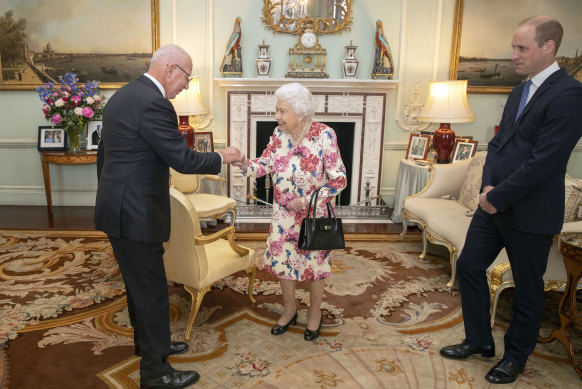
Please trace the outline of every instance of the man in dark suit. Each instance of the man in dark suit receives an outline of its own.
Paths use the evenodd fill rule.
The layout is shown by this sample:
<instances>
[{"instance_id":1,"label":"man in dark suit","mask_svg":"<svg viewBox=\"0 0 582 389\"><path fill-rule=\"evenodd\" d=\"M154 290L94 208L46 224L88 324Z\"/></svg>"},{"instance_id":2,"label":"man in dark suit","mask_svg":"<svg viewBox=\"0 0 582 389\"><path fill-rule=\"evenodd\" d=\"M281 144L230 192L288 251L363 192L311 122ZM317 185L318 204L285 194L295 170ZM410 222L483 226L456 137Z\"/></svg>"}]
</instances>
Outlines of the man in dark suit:
<instances>
[{"instance_id":1,"label":"man in dark suit","mask_svg":"<svg viewBox=\"0 0 582 389\"><path fill-rule=\"evenodd\" d=\"M203 173L218 174L222 164L241 160L239 149L229 147L216 153L199 153L188 148L185 139L178 131L177 115L169 100L188 87L191 76L192 62L190 56L177 45L168 45L159 49L153 56L147 73L118 90L109 100L104 110L102 137L100 144L98 167L99 182L96 201L95 227L108 235L126 285L129 315L134 332L135 354L142 357L140 365L141 388L183 388L198 382L198 372L174 370L167 361L168 355L186 352L187 343L170 341L168 290L163 261L163 244L170 236L169 166L182 173Z\"/></svg>"},{"instance_id":2,"label":"man in dark suit","mask_svg":"<svg viewBox=\"0 0 582 389\"><path fill-rule=\"evenodd\" d=\"M515 381L536 345L544 306L544 290L543 277L553 236L562 230L564 211L564 183L566 168L571 152L582 135L582 84L567 75L565 69L560 69L555 59L562 37L562 26L554 19L543 15L523 20L515 31L512 42L513 51L512 60L518 73L528 76L527 82L514 88L507 101L498 132L490 142L483 172L479 206L472 219L457 266L460 285L465 329L465 342L440 349L442 356L461 360L473 354L489 357L495 356L495 346L490 325L490 304L486 270L504 247L507 251L515 284L512 321L504 337L505 350L502 359L484 376L490 383L509 383Z\"/></svg>"}]
</instances>

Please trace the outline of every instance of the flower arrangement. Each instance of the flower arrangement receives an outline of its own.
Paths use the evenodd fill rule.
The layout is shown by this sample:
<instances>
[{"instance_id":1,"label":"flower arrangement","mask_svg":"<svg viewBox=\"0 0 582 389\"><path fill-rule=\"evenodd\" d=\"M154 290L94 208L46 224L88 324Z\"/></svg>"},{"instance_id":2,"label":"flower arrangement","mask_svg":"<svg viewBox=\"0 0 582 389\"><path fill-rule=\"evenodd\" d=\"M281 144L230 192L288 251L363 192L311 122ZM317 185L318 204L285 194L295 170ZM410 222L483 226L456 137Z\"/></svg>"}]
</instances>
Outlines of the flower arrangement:
<instances>
[{"instance_id":1,"label":"flower arrangement","mask_svg":"<svg viewBox=\"0 0 582 389\"><path fill-rule=\"evenodd\" d=\"M52 83L48 83L36 89L42 102L44 103L42 110L46 119L56 125L62 126L67 132L71 141L71 147L74 151L79 149L79 142L78 137L87 123L94 117L99 117L102 113L106 97L100 93L99 84L97 81L88 81L84 84L79 84L77 75L72 73L66 73L62 76L59 76L60 85Z\"/></svg>"}]
</instances>

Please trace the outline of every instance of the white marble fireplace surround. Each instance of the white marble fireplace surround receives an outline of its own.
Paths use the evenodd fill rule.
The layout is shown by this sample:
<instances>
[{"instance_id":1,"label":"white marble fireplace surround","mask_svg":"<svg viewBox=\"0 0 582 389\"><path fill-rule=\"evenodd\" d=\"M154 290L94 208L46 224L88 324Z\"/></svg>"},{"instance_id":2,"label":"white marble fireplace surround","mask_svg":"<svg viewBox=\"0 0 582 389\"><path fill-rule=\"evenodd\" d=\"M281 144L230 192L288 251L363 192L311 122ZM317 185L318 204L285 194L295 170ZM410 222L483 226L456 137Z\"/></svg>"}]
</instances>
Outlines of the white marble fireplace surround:
<instances>
[{"instance_id":1,"label":"white marble fireplace surround","mask_svg":"<svg viewBox=\"0 0 582 389\"><path fill-rule=\"evenodd\" d=\"M353 122L355 126L354 131L354 138L352 176L347 178L352 181L351 192L351 204L364 200L366 191L366 182L369 181L369 197L377 196L381 183L381 175L386 103L386 94L397 88L399 81L387 80L298 79L216 78L216 82L227 91L227 144L237 147L251 158L256 158L256 122L261 121L274 121L274 115L276 99L273 94L278 87L288 82L299 82L306 86L314 95L316 107L314 120L329 122ZM238 169L228 167L228 195L245 203L252 187L251 179L243 176Z\"/></svg>"}]
</instances>

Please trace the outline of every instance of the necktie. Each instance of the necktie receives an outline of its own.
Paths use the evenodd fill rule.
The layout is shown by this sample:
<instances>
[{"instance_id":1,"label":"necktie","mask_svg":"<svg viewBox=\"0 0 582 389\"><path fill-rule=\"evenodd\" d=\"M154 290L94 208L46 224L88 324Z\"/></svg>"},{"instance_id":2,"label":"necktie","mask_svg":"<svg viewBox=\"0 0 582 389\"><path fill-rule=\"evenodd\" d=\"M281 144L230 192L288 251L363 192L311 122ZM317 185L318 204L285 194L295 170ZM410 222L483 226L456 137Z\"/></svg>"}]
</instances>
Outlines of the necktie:
<instances>
[{"instance_id":1,"label":"necktie","mask_svg":"<svg viewBox=\"0 0 582 389\"><path fill-rule=\"evenodd\" d=\"M517 120L522 112L527 102L527 100L529 93L530 86L532 83L531 79L528 79L525 84L522 93L517 113L515 120Z\"/></svg>"}]
</instances>

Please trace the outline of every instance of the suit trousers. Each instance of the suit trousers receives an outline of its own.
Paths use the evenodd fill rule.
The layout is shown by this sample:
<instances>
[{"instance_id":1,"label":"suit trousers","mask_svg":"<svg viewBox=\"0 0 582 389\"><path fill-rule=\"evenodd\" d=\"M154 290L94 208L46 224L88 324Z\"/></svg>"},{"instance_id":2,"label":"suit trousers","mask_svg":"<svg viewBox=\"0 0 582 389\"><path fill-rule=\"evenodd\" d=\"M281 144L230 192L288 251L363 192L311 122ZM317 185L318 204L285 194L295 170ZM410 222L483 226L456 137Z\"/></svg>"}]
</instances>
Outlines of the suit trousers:
<instances>
[{"instance_id":1,"label":"suit trousers","mask_svg":"<svg viewBox=\"0 0 582 389\"><path fill-rule=\"evenodd\" d=\"M528 233L516 230L504 223L500 214L489 215L479 207L475 213L469 227L464 245L457 264L457 272L460 285L466 339L467 343L476 346L494 345L490 323L490 296L486 274L486 270L493 262L501 250L505 247L509 259L515 284L514 300L512 305L513 317L504 338L505 350L503 357L514 363L525 364L529 355L534 351L537 342L545 301L543 278L546 269L549 251L552 243L553 236Z\"/></svg>"},{"instance_id":2,"label":"suit trousers","mask_svg":"<svg viewBox=\"0 0 582 389\"><path fill-rule=\"evenodd\" d=\"M110 240L126 286L128 307L131 325L134 329L134 343L141 349L140 375L142 380L156 378L172 372L173 368L167 361L170 350L169 303L167 282L163 260L164 247L162 243L137 242L128 239L109 236Z\"/></svg>"}]
</instances>

